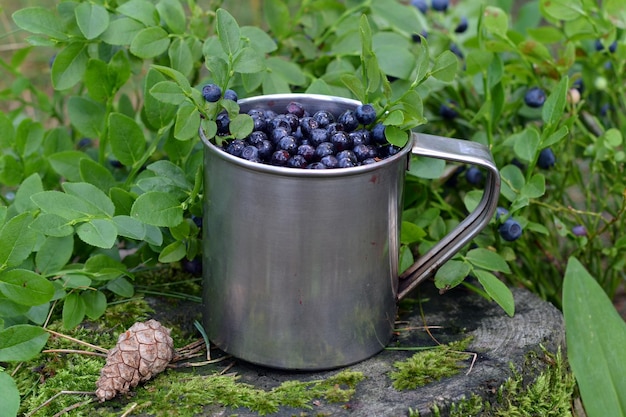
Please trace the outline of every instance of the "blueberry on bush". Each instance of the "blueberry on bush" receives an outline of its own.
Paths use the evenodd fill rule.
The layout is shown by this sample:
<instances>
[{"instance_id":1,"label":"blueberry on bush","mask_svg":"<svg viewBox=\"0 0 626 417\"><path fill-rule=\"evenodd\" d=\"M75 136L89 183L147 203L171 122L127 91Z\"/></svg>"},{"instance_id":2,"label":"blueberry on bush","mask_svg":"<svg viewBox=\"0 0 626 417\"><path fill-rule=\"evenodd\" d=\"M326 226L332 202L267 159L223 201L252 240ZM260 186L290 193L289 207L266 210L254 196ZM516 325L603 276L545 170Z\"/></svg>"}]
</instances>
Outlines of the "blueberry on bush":
<instances>
[{"instance_id":1,"label":"blueberry on bush","mask_svg":"<svg viewBox=\"0 0 626 417\"><path fill-rule=\"evenodd\" d=\"M224 94L223 98L227 100L231 100L236 102L238 100L238 96L236 92L235 91L231 89L227 89L224 93Z\"/></svg>"},{"instance_id":2,"label":"blueberry on bush","mask_svg":"<svg viewBox=\"0 0 626 417\"><path fill-rule=\"evenodd\" d=\"M499 228L499 232L502 238L507 241L514 241L518 239L522 234L523 229L519 222L511 218L510 218L501 224Z\"/></svg>"},{"instance_id":3,"label":"blueberry on bush","mask_svg":"<svg viewBox=\"0 0 626 417\"><path fill-rule=\"evenodd\" d=\"M587 235L587 232L585 226L581 225L577 225L572 228L572 233L576 236L582 237Z\"/></svg>"},{"instance_id":4,"label":"blueberry on bush","mask_svg":"<svg viewBox=\"0 0 626 417\"><path fill-rule=\"evenodd\" d=\"M449 5L449 0L431 0L431 5L432 9L441 12L445 12L447 9Z\"/></svg>"},{"instance_id":5,"label":"blueberry on bush","mask_svg":"<svg viewBox=\"0 0 626 417\"><path fill-rule=\"evenodd\" d=\"M376 118L376 112L374 108L371 104L365 104L357 107L354 112L356 117L357 121L363 125L368 125L374 122Z\"/></svg>"},{"instance_id":6,"label":"blueberry on bush","mask_svg":"<svg viewBox=\"0 0 626 417\"><path fill-rule=\"evenodd\" d=\"M217 102L220 98L222 94L221 88L217 85L212 83L205 85L202 90L202 94L204 99L208 102Z\"/></svg>"},{"instance_id":7,"label":"blueberry on bush","mask_svg":"<svg viewBox=\"0 0 626 417\"><path fill-rule=\"evenodd\" d=\"M596 51L601 51L605 49L604 45L600 39L595 40L595 47ZM617 41L613 41L609 46L608 49L610 53L614 53L616 51L617 47Z\"/></svg>"},{"instance_id":8,"label":"blueberry on bush","mask_svg":"<svg viewBox=\"0 0 626 417\"><path fill-rule=\"evenodd\" d=\"M456 110L456 103L450 100L446 103L442 103L440 106L439 110L439 114L443 119L447 120L451 120L455 119L458 115L458 113Z\"/></svg>"},{"instance_id":9,"label":"blueberry on bush","mask_svg":"<svg viewBox=\"0 0 626 417\"><path fill-rule=\"evenodd\" d=\"M469 183L473 185L479 185L483 182L484 176L482 172L479 168L473 166L469 168L468 168L466 172L465 171L465 176L468 182Z\"/></svg>"},{"instance_id":10,"label":"blueberry on bush","mask_svg":"<svg viewBox=\"0 0 626 417\"><path fill-rule=\"evenodd\" d=\"M551 148L544 148L540 153L537 162L538 166L543 169L548 169L555 165L556 161L555 155Z\"/></svg>"},{"instance_id":11,"label":"blueberry on bush","mask_svg":"<svg viewBox=\"0 0 626 417\"><path fill-rule=\"evenodd\" d=\"M426 14L428 9L428 6L426 0L411 0L411 5L418 9L421 13Z\"/></svg>"},{"instance_id":12,"label":"blueberry on bush","mask_svg":"<svg viewBox=\"0 0 626 417\"><path fill-rule=\"evenodd\" d=\"M464 33L468 28L468 21L467 17L463 16L454 31L456 33Z\"/></svg>"},{"instance_id":13,"label":"blueberry on bush","mask_svg":"<svg viewBox=\"0 0 626 417\"><path fill-rule=\"evenodd\" d=\"M536 87L532 87L526 91L524 97L524 101L526 105L532 108L538 108L542 107L546 99L546 95L542 88Z\"/></svg>"},{"instance_id":14,"label":"blueberry on bush","mask_svg":"<svg viewBox=\"0 0 626 417\"><path fill-rule=\"evenodd\" d=\"M495 217L496 215L496 220L501 220L499 219L505 216L509 213L508 210L503 207L500 207L500 206L496 208L496 212Z\"/></svg>"}]
</instances>

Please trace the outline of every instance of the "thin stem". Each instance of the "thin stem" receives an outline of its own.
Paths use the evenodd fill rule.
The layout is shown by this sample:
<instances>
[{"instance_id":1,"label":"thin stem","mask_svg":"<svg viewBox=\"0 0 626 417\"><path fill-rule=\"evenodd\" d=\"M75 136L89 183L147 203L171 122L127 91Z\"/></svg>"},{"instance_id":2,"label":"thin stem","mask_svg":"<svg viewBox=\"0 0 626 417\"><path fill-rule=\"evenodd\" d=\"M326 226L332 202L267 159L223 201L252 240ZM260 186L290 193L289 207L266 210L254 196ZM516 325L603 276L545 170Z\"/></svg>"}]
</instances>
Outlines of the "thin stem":
<instances>
[{"instance_id":1,"label":"thin stem","mask_svg":"<svg viewBox=\"0 0 626 417\"><path fill-rule=\"evenodd\" d=\"M49 329L43 329L55 336L63 338L85 346L94 349L94 350L108 354L109 350L96 345L91 344L64 334L59 333Z\"/></svg>"}]
</instances>

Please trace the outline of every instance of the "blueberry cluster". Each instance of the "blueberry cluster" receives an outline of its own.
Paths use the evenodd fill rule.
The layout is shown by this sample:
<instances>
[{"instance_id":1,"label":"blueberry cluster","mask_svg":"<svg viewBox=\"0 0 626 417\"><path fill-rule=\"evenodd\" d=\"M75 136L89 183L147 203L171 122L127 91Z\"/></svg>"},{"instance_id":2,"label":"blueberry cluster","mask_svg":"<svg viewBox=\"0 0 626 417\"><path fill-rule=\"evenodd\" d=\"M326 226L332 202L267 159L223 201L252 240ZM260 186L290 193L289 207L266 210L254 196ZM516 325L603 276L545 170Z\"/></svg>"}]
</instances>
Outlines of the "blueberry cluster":
<instances>
[{"instance_id":1,"label":"blueberry cluster","mask_svg":"<svg viewBox=\"0 0 626 417\"><path fill-rule=\"evenodd\" d=\"M254 122L254 130L246 138L230 140L223 143L222 147L227 153L250 161L285 167L315 169L342 168L370 164L396 154L401 149L388 143L385 134L385 126L376 122L376 111L371 104L360 105L353 110L346 110L337 117L327 110L320 110L312 114L308 112L303 104L293 101L286 106L284 114L267 109L255 108L248 111ZM227 133L228 126L223 119L217 118L218 133Z\"/></svg>"}]
</instances>

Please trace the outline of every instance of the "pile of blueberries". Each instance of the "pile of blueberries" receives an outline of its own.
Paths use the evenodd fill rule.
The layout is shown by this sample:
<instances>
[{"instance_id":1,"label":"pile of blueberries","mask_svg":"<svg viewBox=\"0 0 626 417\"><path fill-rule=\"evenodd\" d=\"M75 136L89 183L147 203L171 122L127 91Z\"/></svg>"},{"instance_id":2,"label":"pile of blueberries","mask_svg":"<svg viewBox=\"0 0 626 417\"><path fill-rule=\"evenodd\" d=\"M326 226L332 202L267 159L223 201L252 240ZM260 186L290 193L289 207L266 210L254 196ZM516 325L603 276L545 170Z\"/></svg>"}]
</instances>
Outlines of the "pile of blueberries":
<instances>
[{"instance_id":1,"label":"pile of blueberries","mask_svg":"<svg viewBox=\"0 0 626 417\"><path fill-rule=\"evenodd\" d=\"M304 105L296 101L290 101L282 114L268 109L254 108L248 111L254 123L254 129L246 138L223 141L222 148L227 153L250 161L284 167L314 169L345 168L374 163L398 153L400 148L389 143L386 138L384 124L376 123L376 112L372 104L363 104L345 111L337 116L326 110L319 110L312 114L308 112ZM229 135L229 115L224 112L217 116L218 135ZM213 96L205 95L207 101L219 99L219 95L215 94L215 85L209 84L202 90L214 92Z\"/></svg>"}]
</instances>

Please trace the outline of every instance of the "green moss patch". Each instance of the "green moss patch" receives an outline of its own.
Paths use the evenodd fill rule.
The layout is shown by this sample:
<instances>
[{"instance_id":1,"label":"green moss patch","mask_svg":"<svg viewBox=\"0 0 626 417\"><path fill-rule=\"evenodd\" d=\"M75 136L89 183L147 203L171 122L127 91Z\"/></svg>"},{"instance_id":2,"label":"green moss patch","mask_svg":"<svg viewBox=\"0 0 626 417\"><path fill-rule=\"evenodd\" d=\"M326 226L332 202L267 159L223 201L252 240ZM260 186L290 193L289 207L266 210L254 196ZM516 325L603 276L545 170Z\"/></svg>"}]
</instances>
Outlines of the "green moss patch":
<instances>
[{"instance_id":1,"label":"green moss patch","mask_svg":"<svg viewBox=\"0 0 626 417\"><path fill-rule=\"evenodd\" d=\"M389 375L393 382L394 389L402 390L414 389L446 377L451 377L467 366L463 362L470 358L472 354L463 352L467 347L471 341L471 337L465 339L418 352L408 359L403 361L399 361L394 363L396 370L391 372Z\"/></svg>"}]
</instances>

